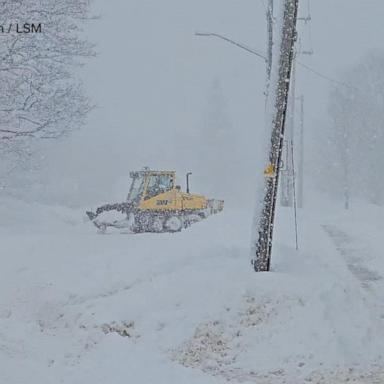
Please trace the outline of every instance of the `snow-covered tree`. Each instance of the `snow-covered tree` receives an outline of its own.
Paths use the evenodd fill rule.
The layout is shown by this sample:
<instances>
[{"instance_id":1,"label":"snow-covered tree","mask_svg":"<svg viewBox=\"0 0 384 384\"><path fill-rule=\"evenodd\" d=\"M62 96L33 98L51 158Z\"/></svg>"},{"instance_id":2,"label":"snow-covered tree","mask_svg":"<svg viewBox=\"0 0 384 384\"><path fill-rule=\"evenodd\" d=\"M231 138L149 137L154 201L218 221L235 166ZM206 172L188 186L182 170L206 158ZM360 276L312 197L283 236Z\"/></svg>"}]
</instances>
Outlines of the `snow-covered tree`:
<instances>
[{"instance_id":1,"label":"snow-covered tree","mask_svg":"<svg viewBox=\"0 0 384 384\"><path fill-rule=\"evenodd\" d=\"M50 141L40 139L56 139L80 127L92 106L84 92L80 82L76 77L77 68L85 63L85 59L94 55L93 45L84 38L82 30L85 21L90 18L90 0L0 0L0 122L0 188L20 187L30 185L34 178L35 172L40 162L44 157L42 150ZM26 22L30 26L25 28Z\"/></svg>"},{"instance_id":2,"label":"snow-covered tree","mask_svg":"<svg viewBox=\"0 0 384 384\"><path fill-rule=\"evenodd\" d=\"M90 0L9 0L1 2L1 17L0 24L3 30L0 39L0 142L17 140L21 138L57 138L80 126L91 107L79 84L74 78L74 67L81 64L84 58L93 55L93 46L81 37L81 25L89 16ZM17 33L22 29L25 22L40 26L40 30L29 33Z\"/></svg>"},{"instance_id":3,"label":"snow-covered tree","mask_svg":"<svg viewBox=\"0 0 384 384\"><path fill-rule=\"evenodd\" d=\"M382 149L384 145L384 55L375 53L370 55L349 70L345 72L343 79L345 86L339 86L331 92L329 113L331 120L330 129L328 133L328 149L327 164L333 163L335 179L339 181L339 185L343 191L345 198L345 206L348 207L349 196L351 192L356 197L364 198L373 203L384 204L384 182L382 176L382 170L384 166L384 153Z\"/></svg>"},{"instance_id":4,"label":"snow-covered tree","mask_svg":"<svg viewBox=\"0 0 384 384\"><path fill-rule=\"evenodd\" d=\"M236 165L239 161L237 157L236 134L231 121L229 114L227 102L220 80L216 77L213 81L209 90L206 105L198 134L195 138L196 142L194 146L197 150L195 154L196 165L196 169L204 173L204 178L210 185L207 192L216 195L224 196L229 195L238 187L235 185L236 179Z\"/></svg>"}]
</instances>

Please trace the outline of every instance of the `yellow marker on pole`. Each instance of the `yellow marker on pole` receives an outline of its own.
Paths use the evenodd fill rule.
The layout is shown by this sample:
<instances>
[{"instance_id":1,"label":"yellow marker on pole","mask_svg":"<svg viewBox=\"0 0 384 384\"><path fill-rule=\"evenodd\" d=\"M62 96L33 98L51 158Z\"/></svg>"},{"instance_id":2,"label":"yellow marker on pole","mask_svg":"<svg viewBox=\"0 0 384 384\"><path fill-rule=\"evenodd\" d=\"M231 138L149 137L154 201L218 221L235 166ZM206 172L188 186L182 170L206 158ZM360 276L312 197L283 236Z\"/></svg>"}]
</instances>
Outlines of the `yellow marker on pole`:
<instances>
[{"instance_id":1,"label":"yellow marker on pole","mask_svg":"<svg viewBox=\"0 0 384 384\"><path fill-rule=\"evenodd\" d=\"M265 177L270 178L271 178L275 177L276 173L275 172L275 168L273 164L269 164L264 171L264 173Z\"/></svg>"}]
</instances>

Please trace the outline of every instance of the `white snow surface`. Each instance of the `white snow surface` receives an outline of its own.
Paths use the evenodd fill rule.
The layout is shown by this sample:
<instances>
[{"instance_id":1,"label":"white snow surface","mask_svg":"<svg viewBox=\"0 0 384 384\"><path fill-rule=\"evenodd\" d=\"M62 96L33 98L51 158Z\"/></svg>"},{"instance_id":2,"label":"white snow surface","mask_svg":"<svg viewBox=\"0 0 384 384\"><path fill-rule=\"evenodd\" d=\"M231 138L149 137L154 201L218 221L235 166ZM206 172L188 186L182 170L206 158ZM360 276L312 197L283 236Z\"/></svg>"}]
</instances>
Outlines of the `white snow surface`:
<instances>
[{"instance_id":1,"label":"white snow surface","mask_svg":"<svg viewBox=\"0 0 384 384\"><path fill-rule=\"evenodd\" d=\"M92 225L83 221L83 211L2 199L0 205L1 270L0 275L0 383L14 384L77 383L193 384L228 383L342 383L347 382L382 383L384 320L383 288L384 264L382 257L383 209L362 205L346 213L325 203L300 212L300 250L295 252L292 228L292 211L279 208L271 273L255 274L248 261L252 210L226 210L180 233L131 235L115 233L100 235Z\"/></svg>"}]
</instances>

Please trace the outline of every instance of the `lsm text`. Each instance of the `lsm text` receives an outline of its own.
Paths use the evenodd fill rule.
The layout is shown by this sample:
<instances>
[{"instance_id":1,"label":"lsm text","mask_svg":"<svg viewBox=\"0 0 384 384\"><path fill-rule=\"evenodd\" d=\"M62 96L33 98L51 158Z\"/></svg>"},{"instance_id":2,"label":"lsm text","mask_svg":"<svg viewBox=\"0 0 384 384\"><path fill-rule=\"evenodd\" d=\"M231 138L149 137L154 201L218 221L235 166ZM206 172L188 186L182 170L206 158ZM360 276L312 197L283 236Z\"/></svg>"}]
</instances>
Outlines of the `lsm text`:
<instances>
[{"instance_id":1,"label":"lsm text","mask_svg":"<svg viewBox=\"0 0 384 384\"><path fill-rule=\"evenodd\" d=\"M0 25L0 34L9 33L27 34L30 33L41 33L42 31L42 25L41 23L35 24L37 23L27 23L21 24L17 23L13 24L11 23L8 25Z\"/></svg>"}]
</instances>

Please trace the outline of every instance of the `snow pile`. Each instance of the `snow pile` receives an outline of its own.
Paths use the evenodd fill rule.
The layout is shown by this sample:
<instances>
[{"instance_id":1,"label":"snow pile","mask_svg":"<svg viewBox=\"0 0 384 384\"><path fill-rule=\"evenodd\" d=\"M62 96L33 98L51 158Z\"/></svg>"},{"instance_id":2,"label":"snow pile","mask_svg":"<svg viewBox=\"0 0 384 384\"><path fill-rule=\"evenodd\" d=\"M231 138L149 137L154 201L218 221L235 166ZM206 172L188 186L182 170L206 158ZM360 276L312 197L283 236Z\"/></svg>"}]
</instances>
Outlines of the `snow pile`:
<instances>
[{"instance_id":1,"label":"snow pile","mask_svg":"<svg viewBox=\"0 0 384 384\"><path fill-rule=\"evenodd\" d=\"M28 202L21 200L17 200L7 197L0 197L0 233L6 232L11 234L30 232L56 233L63 229L67 233L71 227L81 226L85 213L81 210L76 210L62 206L49 206L35 202Z\"/></svg>"},{"instance_id":2,"label":"snow pile","mask_svg":"<svg viewBox=\"0 0 384 384\"><path fill-rule=\"evenodd\" d=\"M3 261L0 278L0 382L10 383L118 383L169 383L204 384L232 382L257 383L342 383L347 382L368 383L379 382L383 369L384 307L382 303L384 265L381 255L382 212L366 206L345 214L336 214L334 209L321 206L316 215L301 212L301 251L294 252L290 211L280 210L273 259L273 273L254 274L248 260L251 212L226 210L177 234L98 235L91 223L82 223L82 211L2 200L0 226ZM367 226L362 232L352 221L357 218ZM38 224L42 216L46 225ZM30 216L24 221L24 212Z\"/></svg>"}]
</instances>

